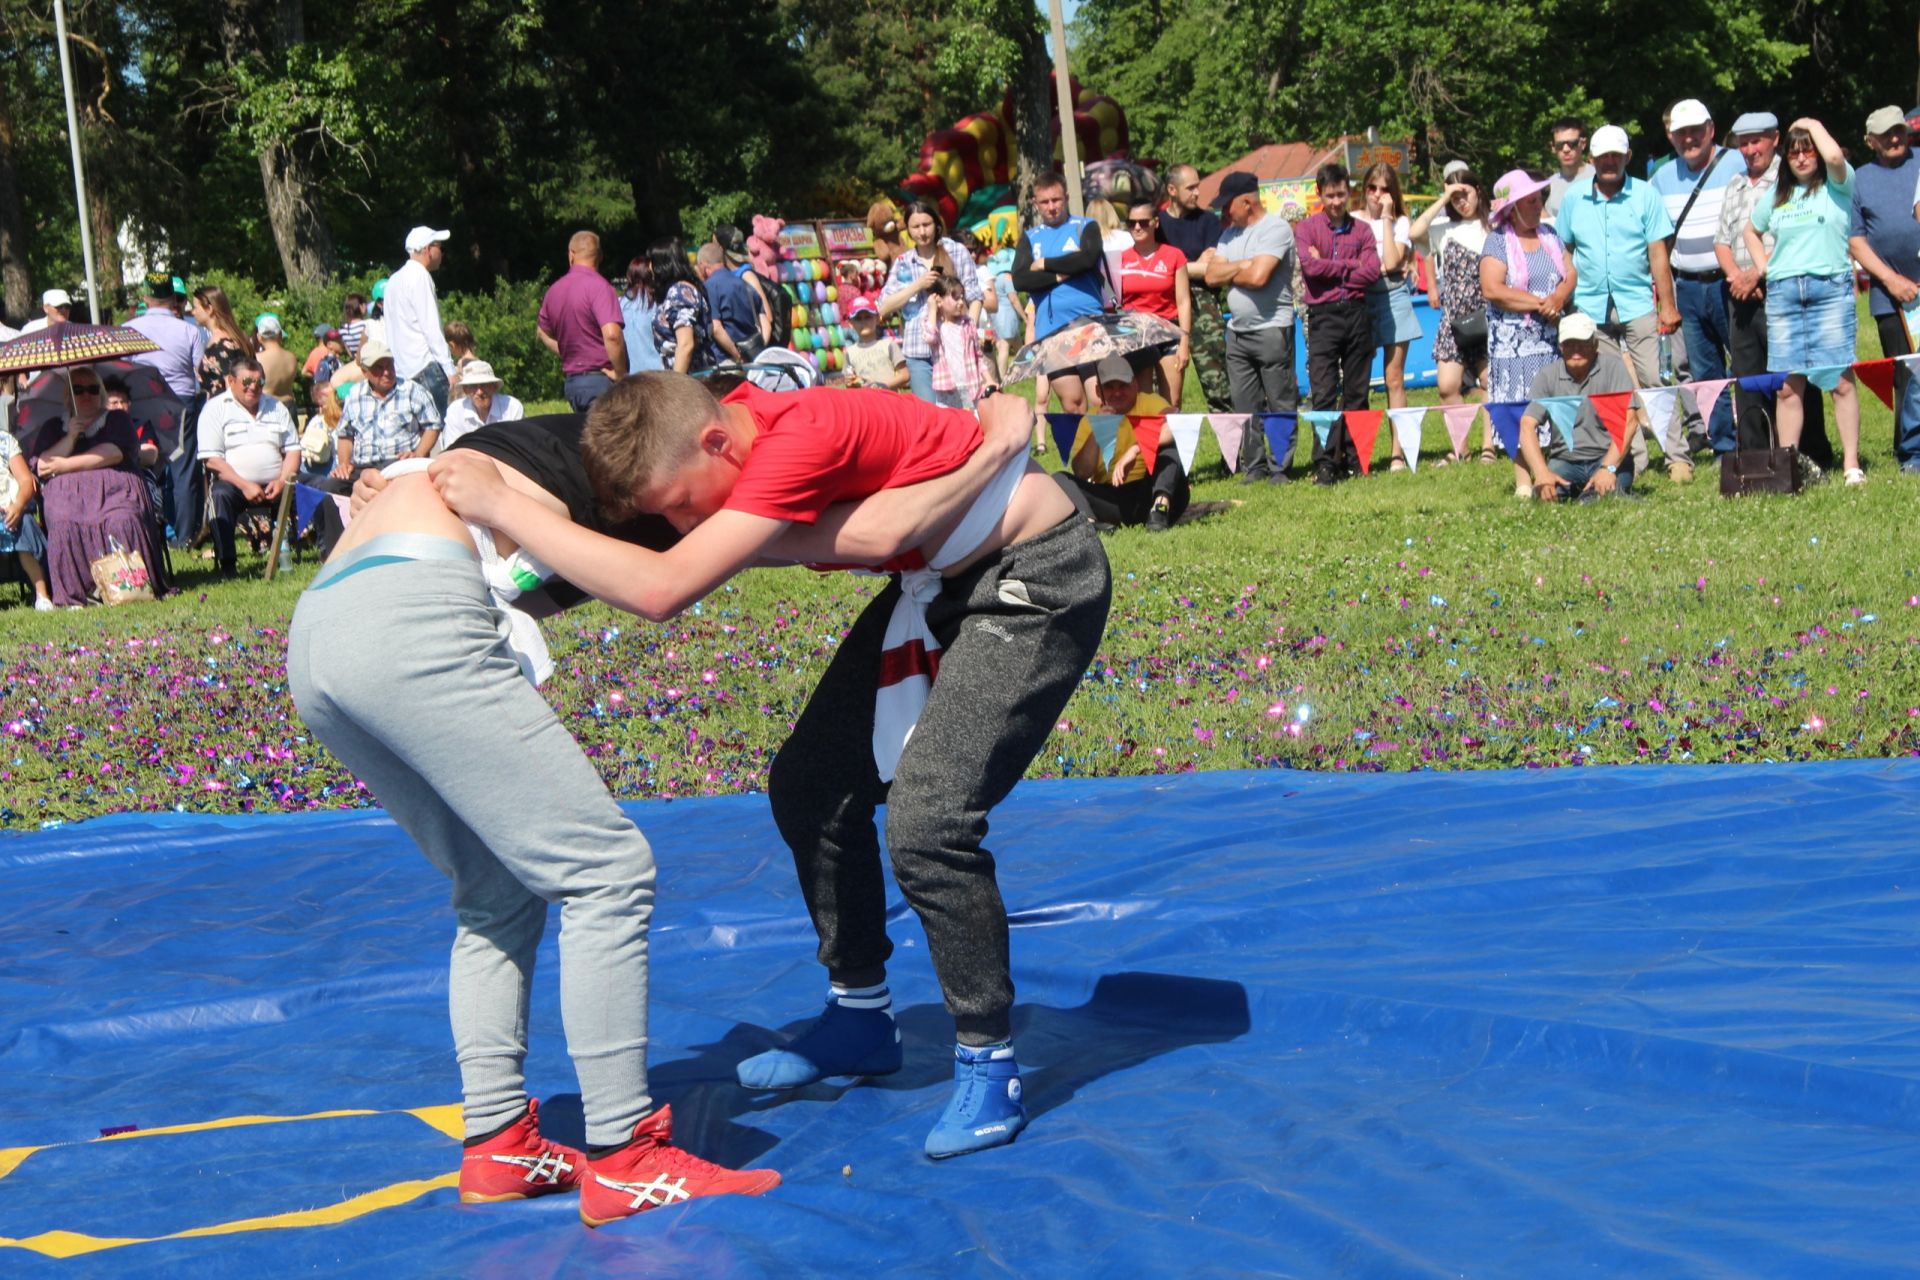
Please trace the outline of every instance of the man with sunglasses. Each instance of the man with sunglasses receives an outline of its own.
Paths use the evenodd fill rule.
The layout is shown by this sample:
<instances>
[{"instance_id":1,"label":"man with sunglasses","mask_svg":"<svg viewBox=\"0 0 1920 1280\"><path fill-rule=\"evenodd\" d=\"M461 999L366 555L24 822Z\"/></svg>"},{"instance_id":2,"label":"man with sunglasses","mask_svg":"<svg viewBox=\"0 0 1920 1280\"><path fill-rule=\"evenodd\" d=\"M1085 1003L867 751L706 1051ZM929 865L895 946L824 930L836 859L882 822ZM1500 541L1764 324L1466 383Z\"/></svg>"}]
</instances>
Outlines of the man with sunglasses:
<instances>
[{"instance_id":1,"label":"man with sunglasses","mask_svg":"<svg viewBox=\"0 0 1920 1280\"><path fill-rule=\"evenodd\" d=\"M1873 161L1857 168L1848 250L1870 279L1869 304L1884 355L1903 356L1913 351L1901 312L1920 296L1920 221L1916 220L1916 178L1920 176L1920 160L1916 160L1904 115L1898 107L1888 106L1875 110L1866 121L1866 140ZM1903 471L1920 474L1920 405L1908 404L1912 375L1905 362L1896 364L1895 456Z\"/></svg>"},{"instance_id":2,"label":"man with sunglasses","mask_svg":"<svg viewBox=\"0 0 1920 1280\"><path fill-rule=\"evenodd\" d=\"M1168 170L1165 206L1158 213L1160 238L1185 254L1192 296L1192 327L1189 344L1193 365L1210 408L1223 413L1232 407L1230 384L1226 368L1224 320L1216 291L1206 284L1206 267L1223 231L1222 219L1203 205L1200 195L1200 174L1191 164L1177 164Z\"/></svg>"},{"instance_id":3,"label":"man with sunglasses","mask_svg":"<svg viewBox=\"0 0 1920 1280\"><path fill-rule=\"evenodd\" d=\"M1550 126L1550 148L1556 167L1549 179L1549 187L1542 220L1550 225L1554 222L1566 192L1573 183L1592 174L1593 168L1584 158L1588 130L1581 121L1572 117L1562 117Z\"/></svg>"},{"instance_id":4,"label":"man with sunglasses","mask_svg":"<svg viewBox=\"0 0 1920 1280\"><path fill-rule=\"evenodd\" d=\"M225 380L227 390L206 403L199 422L199 458L212 474L212 531L217 571L228 578L236 573L235 523L240 513L252 505L276 502L299 468L301 456L299 439L287 406L265 392L265 373L258 359L246 356L233 364Z\"/></svg>"}]
</instances>

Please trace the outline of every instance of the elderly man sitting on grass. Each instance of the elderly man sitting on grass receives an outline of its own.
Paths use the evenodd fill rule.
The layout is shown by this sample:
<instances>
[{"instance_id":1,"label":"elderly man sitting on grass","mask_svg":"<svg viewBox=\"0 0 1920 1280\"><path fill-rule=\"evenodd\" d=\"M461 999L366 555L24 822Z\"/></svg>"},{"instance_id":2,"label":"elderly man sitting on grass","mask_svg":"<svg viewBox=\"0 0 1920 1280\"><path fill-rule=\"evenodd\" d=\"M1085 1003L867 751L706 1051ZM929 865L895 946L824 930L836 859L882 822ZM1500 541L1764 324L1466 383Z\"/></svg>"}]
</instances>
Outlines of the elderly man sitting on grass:
<instances>
[{"instance_id":1,"label":"elderly man sitting on grass","mask_svg":"<svg viewBox=\"0 0 1920 1280\"><path fill-rule=\"evenodd\" d=\"M1593 500L1611 493L1630 493L1634 472L1632 460L1607 431L1590 396L1633 391L1635 386L1619 358L1599 353L1596 327L1591 317L1576 312L1562 318L1557 329L1561 357L1536 374L1518 435L1522 462L1531 474L1535 496L1544 501ZM1547 400L1556 397L1580 397L1569 440L1551 421ZM1628 440L1640 409L1630 408Z\"/></svg>"}]
</instances>

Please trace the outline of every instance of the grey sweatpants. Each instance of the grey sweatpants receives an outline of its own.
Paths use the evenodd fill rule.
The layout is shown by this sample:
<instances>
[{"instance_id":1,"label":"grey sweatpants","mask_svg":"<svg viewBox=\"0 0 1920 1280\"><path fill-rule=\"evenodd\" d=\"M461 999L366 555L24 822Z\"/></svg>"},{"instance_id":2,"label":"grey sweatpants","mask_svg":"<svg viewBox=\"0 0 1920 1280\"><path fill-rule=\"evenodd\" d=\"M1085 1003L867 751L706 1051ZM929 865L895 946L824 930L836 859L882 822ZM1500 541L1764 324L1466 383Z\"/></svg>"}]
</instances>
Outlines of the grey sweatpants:
<instances>
[{"instance_id":1,"label":"grey sweatpants","mask_svg":"<svg viewBox=\"0 0 1920 1280\"><path fill-rule=\"evenodd\" d=\"M653 903L654 865L648 842L612 800L597 774L539 693L520 676L475 561L413 560L361 569L301 596L291 628L287 671L296 706L312 731L363 782L433 864L450 879L457 923L450 970L450 1011L469 1137L499 1128L523 1110L528 1007L536 953L552 901L561 903L561 1000L567 1042L581 1086L588 1144L624 1143L651 1108L647 1075L648 925Z\"/></svg>"},{"instance_id":2,"label":"grey sweatpants","mask_svg":"<svg viewBox=\"0 0 1920 1280\"><path fill-rule=\"evenodd\" d=\"M1109 565L1092 526L1077 514L1040 535L1005 549L945 584L928 611L929 628L942 646L937 678L890 786L880 781L872 752L875 693L884 632L899 589L895 583L870 603L842 643L769 771L769 798L776 823L793 852L801 887L819 938L818 956L834 981L857 986L880 982L892 948L885 926L885 889L874 817L878 804L887 803L886 838L896 882L919 918L959 1041L980 1046L1009 1038L1012 1000L1007 919L990 852L982 848L989 813L1023 776L1091 662L1104 631L1110 599Z\"/></svg>"}]
</instances>

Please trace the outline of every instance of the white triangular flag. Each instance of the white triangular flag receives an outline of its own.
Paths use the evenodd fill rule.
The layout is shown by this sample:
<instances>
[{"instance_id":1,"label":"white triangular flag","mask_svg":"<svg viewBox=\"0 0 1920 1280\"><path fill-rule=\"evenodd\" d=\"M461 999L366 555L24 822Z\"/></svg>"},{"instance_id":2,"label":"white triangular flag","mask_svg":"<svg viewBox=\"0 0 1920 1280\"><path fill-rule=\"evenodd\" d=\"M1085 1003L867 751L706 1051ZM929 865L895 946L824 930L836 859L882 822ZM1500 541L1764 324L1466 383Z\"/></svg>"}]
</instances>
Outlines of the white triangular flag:
<instances>
[{"instance_id":1,"label":"white triangular flag","mask_svg":"<svg viewBox=\"0 0 1920 1280\"><path fill-rule=\"evenodd\" d=\"M1174 441L1183 470L1190 474L1193 468L1202 422L1206 415L1200 414L1175 414L1166 416L1166 426Z\"/></svg>"},{"instance_id":2,"label":"white triangular flag","mask_svg":"<svg viewBox=\"0 0 1920 1280\"><path fill-rule=\"evenodd\" d=\"M1670 429L1679 430L1674 421L1677 407L1679 387L1638 388L1636 392L1645 415L1645 430L1653 440L1667 449Z\"/></svg>"},{"instance_id":3,"label":"white triangular flag","mask_svg":"<svg viewBox=\"0 0 1920 1280\"><path fill-rule=\"evenodd\" d=\"M1410 470L1416 470L1421 438L1422 425L1427 412L1426 407L1409 407L1387 410L1395 438Z\"/></svg>"}]
</instances>

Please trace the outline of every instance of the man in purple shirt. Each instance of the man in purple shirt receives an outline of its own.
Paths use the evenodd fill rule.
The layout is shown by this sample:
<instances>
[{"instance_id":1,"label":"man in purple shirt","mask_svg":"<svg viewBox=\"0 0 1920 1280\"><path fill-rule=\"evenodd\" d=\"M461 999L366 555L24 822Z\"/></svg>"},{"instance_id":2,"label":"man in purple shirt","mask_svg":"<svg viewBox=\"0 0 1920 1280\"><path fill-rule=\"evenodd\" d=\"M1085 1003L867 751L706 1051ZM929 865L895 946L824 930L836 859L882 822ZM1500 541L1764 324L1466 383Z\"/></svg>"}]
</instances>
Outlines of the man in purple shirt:
<instances>
[{"instance_id":1,"label":"man in purple shirt","mask_svg":"<svg viewBox=\"0 0 1920 1280\"><path fill-rule=\"evenodd\" d=\"M623 315L611 284L599 274L600 240L595 232L582 230L572 235L568 247L568 271L546 291L538 316L538 332L543 343L560 358L565 379L564 395L575 412L582 413L617 380L628 374Z\"/></svg>"},{"instance_id":2,"label":"man in purple shirt","mask_svg":"<svg viewBox=\"0 0 1920 1280\"><path fill-rule=\"evenodd\" d=\"M1365 409L1369 406L1371 361L1374 346L1365 292L1382 274L1373 232L1349 214L1350 179L1342 164L1327 164L1318 171L1315 182L1322 209L1297 224L1295 235L1308 315L1308 377L1315 410ZM1357 466L1344 420L1332 426L1323 444L1316 433L1314 483L1329 486Z\"/></svg>"},{"instance_id":3,"label":"man in purple shirt","mask_svg":"<svg viewBox=\"0 0 1920 1280\"><path fill-rule=\"evenodd\" d=\"M198 417L205 398L200 393L198 369L205 352L206 336L198 325L177 316L173 310L175 296L174 279L168 272L150 272L145 279L146 311L126 323L157 344L160 350L131 357L158 370L182 405L178 436L162 433L159 442L168 478L162 489L170 540L175 549L184 549L198 532L204 517L204 478L198 456Z\"/></svg>"}]
</instances>

